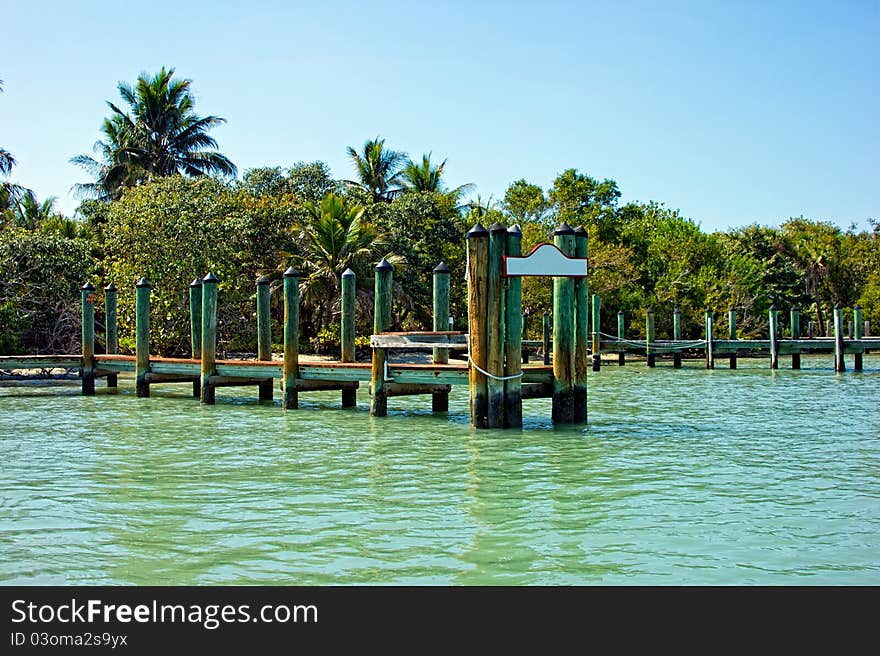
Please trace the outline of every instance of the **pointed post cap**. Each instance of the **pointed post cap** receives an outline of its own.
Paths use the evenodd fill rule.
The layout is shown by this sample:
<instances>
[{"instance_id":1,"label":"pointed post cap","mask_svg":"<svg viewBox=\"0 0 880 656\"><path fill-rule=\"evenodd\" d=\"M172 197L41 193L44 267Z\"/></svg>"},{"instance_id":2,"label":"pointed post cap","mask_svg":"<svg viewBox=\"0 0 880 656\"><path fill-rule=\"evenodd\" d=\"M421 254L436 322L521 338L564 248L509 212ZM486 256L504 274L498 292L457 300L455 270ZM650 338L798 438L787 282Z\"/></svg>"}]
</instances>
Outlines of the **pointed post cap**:
<instances>
[{"instance_id":1,"label":"pointed post cap","mask_svg":"<svg viewBox=\"0 0 880 656\"><path fill-rule=\"evenodd\" d=\"M442 260L433 270L433 274L449 274L450 270L448 266Z\"/></svg>"},{"instance_id":2,"label":"pointed post cap","mask_svg":"<svg viewBox=\"0 0 880 656\"><path fill-rule=\"evenodd\" d=\"M91 282L87 282L80 288L84 291L94 291L95 289Z\"/></svg>"},{"instance_id":3,"label":"pointed post cap","mask_svg":"<svg viewBox=\"0 0 880 656\"><path fill-rule=\"evenodd\" d=\"M203 279L203 283L218 283L219 279L211 272L209 272Z\"/></svg>"},{"instance_id":4,"label":"pointed post cap","mask_svg":"<svg viewBox=\"0 0 880 656\"><path fill-rule=\"evenodd\" d=\"M112 282L105 287L105 292L115 292L118 290Z\"/></svg>"},{"instance_id":5,"label":"pointed post cap","mask_svg":"<svg viewBox=\"0 0 880 656\"><path fill-rule=\"evenodd\" d=\"M478 222L466 233L466 238L471 238L484 237L488 236L488 232L484 226Z\"/></svg>"},{"instance_id":6,"label":"pointed post cap","mask_svg":"<svg viewBox=\"0 0 880 656\"><path fill-rule=\"evenodd\" d=\"M776 303L775 302L771 304L770 309L772 311L776 311L777 309Z\"/></svg>"},{"instance_id":7,"label":"pointed post cap","mask_svg":"<svg viewBox=\"0 0 880 656\"><path fill-rule=\"evenodd\" d=\"M795 312L799 312L801 311L801 307L798 305L796 304L791 307L791 311Z\"/></svg>"},{"instance_id":8,"label":"pointed post cap","mask_svg":"<svg viewBox=\"0 0 880 656\"><path fill-rule=\"evenodd\" d=\"M137 281L136 286L138 288L148 288L150 285L149 281L146 278L142 277Z\"/></svg>"},{"instance_id":9,"label":"pointed post cap","mask_svg":"<svg viewBox=\"0 0 880 656\"><path fill-rule=\"evenodd\" d=\"M624 313L624 312L621 308L618 312L618 315L623 315Z\"/></svg>"},{"instance_id":10,"label":"pointed post cap","mask_svg":"<svg viewBox=\"0 0 880 656\"><path fill-rule=\"evenodd\" d=\"M494 222L489 228L489 232L491 233L506 232L507 229L499 222Z\"/></svg>"},{"instance_id":11,"label":"pointed post cap","mask_svg":"<svg viewBox=\"0 0 880 656\"><path fill-rule=\"evenodd\" d=\"M343 279L344 278L355 277L355 273L351 268L347 268L342 274Z\"/></svg>"},{"instance_id":12,"label":"pointed post cap","mask_svg":"<svg viewBox=\"0 0 880 656\"><path fill-rule=\"evenodd\" d=\"M853 308L853 310L860 310L862 309L859 303L856 303Z\"/></svg>"},{"instance_id":13,"label":"pointed post cap","mask_svg":"<svg viewBox=\"0 0 880 656\"><path fill-rule=\"evenodd\" d=\"M574 229L574 234L577 236L587 236L587 232L585 228L583 226L579 226L575 228Z\"/></svg>"},{"instance_id":14,"label":"pointed post cap","mask_svg":"<svg viewBox=\"0 0 880 656\"><path fill-rule=\"evenodd\" d=\"M300 272L295 269L291 266L285 270L285 271L283 275L285 278L294 277L300 277Z\"/></svg>"},{"instance_id":15,"label":"pointed post cap","mask_svg":"<svg viewBox=\"0 0 880 656\"><path fill-rule=\"evenodd\" d=\"M647 308L646 310L646 314L653 314L654 312L652 308Z\"/></svg>"},{"instance_id":16,"label":"pointed post cap","mask_svg":"<svg viewBox=\"0 0 880 656\"><path fill-rule=\"evenodd\" d=\"M375 270L378 271L393 271L393 267L390 262L386 261L388 260L384 258L376 265Z\"/></svg>"},{"instance_id":17,"label":"pointed post cap","mask_svg":"<svg viewBox=\"0 0 880 656\"><path fill-rule=\"evenodd\" d=\"M521 236L522 232L520 226L516 224L507 229L508 234L511 235L516 235Z\"/></svg>"},{"instance_id":18,"label":"pointed post cap","mask_svg":"<svg viewBox=\"0 0 880 656\"><path fill-rule=\"evenodd\" d=\"M735 306L731 305L729 308L729 312L735 312L736 310Z\"/></svg>"},{"instance_id":19,"label":"pointed post cap","mask_svg":"<svg viewBox=\"0 0 880 656\"><path fill-rule=\"evenodd\" d=\"M200 278L196 278L190 283L189 287L193 288L198 287L202 285L202 281Z\"/></svg>"},{"instance_id":20,"label":"pointed post cap","mask_svg":"<svg viewBox=\"0 0 880 656\"><path fill-rule=\"evenodd\" d=\"M676 306L675 308L674 306L673 313L676 314L680 314L681 312L680 308Z\"/></svg>"},{"instance_id":21,"label":"pointed post cap","mask_svg":"<svg viewBox=\"0 0 880 656\"><path fill-rule=\"evenodd\" d=\"M566 222L562 222L553 232L554 236L559 235L567 236L568 235L574 235L575 233L573 229Z\"/></svg>"},{"instance_id":22,"label":"pointed post cap","mask_svg":"<svg viewBox=\"0 0 880 656\"><path fill-rule=\"evenodd\" d=\"M834 308L835 309L842 309L843 307L842 303L838 301L835 305Z\"/></svg>"},{"instance_id":23,"label":"pointed post cap","mask_svg":"<svg viewBox=\"0 0 880 656\"><path fill-rule=\"evenodd\" d=\"M256 281L256 285L267 285L271 282L270 281L267 277L261 275Z\"/></svg>"}]
</instances>

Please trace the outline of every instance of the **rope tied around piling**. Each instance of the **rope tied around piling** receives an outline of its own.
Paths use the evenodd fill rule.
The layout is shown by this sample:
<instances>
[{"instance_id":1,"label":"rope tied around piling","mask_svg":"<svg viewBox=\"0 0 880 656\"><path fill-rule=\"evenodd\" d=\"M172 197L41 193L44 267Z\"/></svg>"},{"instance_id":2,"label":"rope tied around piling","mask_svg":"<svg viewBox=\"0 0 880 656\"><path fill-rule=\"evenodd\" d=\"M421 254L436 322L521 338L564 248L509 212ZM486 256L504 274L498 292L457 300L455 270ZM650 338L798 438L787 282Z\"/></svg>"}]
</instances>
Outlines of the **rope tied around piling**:
<instances>
[{"instance_id":1,"label":"rope tied around piling","mask_svg":"<svg viewBox=\"0 0 880 656\"><path fill-rule=\"evenodd\" d=\"M492 379L499 381L504 381L522 378L524 374L522 371L517 374L506 376L497 376L488 372L477 365L473 360L469 352L467 356L469 364L482 374Z\"/></svg>"}]
</instances>

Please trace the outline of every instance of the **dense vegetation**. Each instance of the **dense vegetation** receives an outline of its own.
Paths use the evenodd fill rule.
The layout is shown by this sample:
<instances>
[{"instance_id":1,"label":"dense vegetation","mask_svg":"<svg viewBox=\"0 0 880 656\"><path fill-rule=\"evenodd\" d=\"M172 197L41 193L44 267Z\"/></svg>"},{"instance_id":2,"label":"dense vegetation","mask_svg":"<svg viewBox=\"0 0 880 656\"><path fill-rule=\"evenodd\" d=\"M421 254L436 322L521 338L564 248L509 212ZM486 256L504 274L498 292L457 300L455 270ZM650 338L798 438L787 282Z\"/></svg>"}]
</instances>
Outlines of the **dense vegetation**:
<instances>
[{"instance_id":1,"label":"dense vegetation","mask_svg":"<svg viewBox=\"0 0 880 656\"><path fill-rule=\"evenodd\" d=\"M152 349L163 354L188 352L187 285L210 270L220 277L220 349L253 351L255 346L254 281L260 274L272 278L277 342L280 338L280 275L291 264L302 272L302 347L333 351L339 332L339 287L342 271L353 268L358 280L358 335L368 335L371 329L373 265L384 256L395 264L394 328L423 329L431 325L431 269L442 260L453 270L452 314L458 329L466 328L464 232L476 222L522 226L524 250L548 238L559 222L585 226L590 238L591 290L603 297L603 331L615 331L617 309L624 310L633 335L641 333L646 308L655 308L658 335L669 334L673 306L681 307L687 337L699 335L703 308L738 309L743 336L766 334L767 311L772 303L784 310L797 303L821 331L834 303L862 304L866 318L880 326L880 224L870 220L870 231L843 230L832 224L799 217L784 221L779 228L753 225L726 232L704 233L696 222L657 202L620 204L621 192L615 180L597 179L573 169L562 171L547 190L521 179L512 183L499 203L464 202L471 185L447 189L443 163L435 164L429 153L414 161L377 138L349 151L355 180L339 180L320 162L250 169L236 182L234 165L218 151L208 131L224 119L195 115L188 82L172 80L172 70L141 77L135 86L119 85L129 111L113 106L97 148L101 159L76 157L95 177L79 189L93 198L82 203L75 221L57 214L51 199L41 204L31 193L7 180L15 160L0 148L0 352L77 350L79 285L87 279L100 286L113 282L119 289L120 347L133 348L133 283L144 275L152 284ZM534 317L551 308L551 281L527 278L524 285L524 310ZM530 321L530 331L535 337L541 321Z\"/></svg>"}]
</instances>

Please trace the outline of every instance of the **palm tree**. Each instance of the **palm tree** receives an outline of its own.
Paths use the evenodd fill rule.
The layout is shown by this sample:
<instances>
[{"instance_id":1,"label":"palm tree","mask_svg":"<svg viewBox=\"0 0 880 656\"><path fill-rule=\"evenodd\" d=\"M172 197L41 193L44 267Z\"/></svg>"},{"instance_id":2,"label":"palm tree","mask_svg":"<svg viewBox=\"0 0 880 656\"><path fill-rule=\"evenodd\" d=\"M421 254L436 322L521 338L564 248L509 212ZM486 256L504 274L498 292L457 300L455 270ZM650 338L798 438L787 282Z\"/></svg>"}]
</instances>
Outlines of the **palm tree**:
<instances>
[{"instance_id":1,"label":"palm tree","mask_svg":"<svg viewBox=\"0 0 880 656\"><path fill-rule=\"evenodd\" d=\"M475 188L474 184L466 183L446 192L442 179L447 160L445 159L438 165L434 165L431 161L431 153L423 154L422 161L418 164L409 159L400 173L400 185L403 191L432 192L443 194L451 200L453 206L459 207L461 197Z\"/></svg>"},{"instance_id":2,"label":"palm tree","mask_svg":"<svg viewBox=\"0 0 880 656\"><path fill-rule=\"evenodd\" d=\"M303 204L306 215L302 222L294 226L301 252L297 263L303 273L302 285L304 309L318 322L326 326L332 319L334 302L339 296L341 275L347 268L359 268L371 261L384 243L384 238L373 225L363 221L364 207L350 203L343 197L329 192L319 204L308 202Z\"/></svg>"},{"instance_id":3,"label":"palm tree","mask_svg":"<svg viewBox=\"0 0 880 656\"><path fill-rule=\"evenodd\" d=\"M361 188L370 193L375 202L390 202L400 190L401 169L405 166L408 159L405 153L384 148L385 139L377 139L365 141L362 152L358 153L353 147L348 147L348 153L354 164L360 181L344 181L347 183Z\"/></svg>"},{"instance_id":4,"label":"palm tree","mask_svg":"<svg viewBox=\"0 0 880 656\"><path fill-rule=\"evenodd\" d=\"M119 94L129 106L126 112L111 102L107 103L113 113L103 122L102 129L105 139L96 143L94 149L100 160L82 154L70 160L95 175L95 182L77 186L76 190L82 197L117 198L123 189L158 177L179 174L193 177L211 174L232 177L236 175L237 169L227 157L217 151L217 142L208 134L209 130L225 122L223 118L212 116L201 117L195 114L190 80L172 80L174 69L163 69L151 77L141 73L134 87L123 82L118 85Z\"/></svg>"},{"instance_id":5,"label":"palm tree","mask_svg":"<svg viewBox=\"0 0 880 656\"><path fill-rule=\"evenodd\" d=\"M0 212L7 220L9 217L9 213L15 210L15 209L22 200L33 197L32 191L12 182L3 179L0 183ZM7 177L11 174L16 163L12 154L4 148L0 147L0 176ZM0 79L0 92L3 92L3 81Z\"/></svg>"}]
</instances>

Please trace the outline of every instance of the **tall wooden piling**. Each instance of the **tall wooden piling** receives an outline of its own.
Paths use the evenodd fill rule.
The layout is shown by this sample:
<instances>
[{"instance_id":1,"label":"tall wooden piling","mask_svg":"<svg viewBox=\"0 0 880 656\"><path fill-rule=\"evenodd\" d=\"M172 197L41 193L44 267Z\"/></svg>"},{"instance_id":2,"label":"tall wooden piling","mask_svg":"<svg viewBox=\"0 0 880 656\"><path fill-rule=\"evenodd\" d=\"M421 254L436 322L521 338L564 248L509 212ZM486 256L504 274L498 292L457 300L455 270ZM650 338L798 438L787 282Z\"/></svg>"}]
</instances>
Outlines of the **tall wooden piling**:
<instances>
[{"instance_id":1,"label":"tall wooden piling","mask_svg":"<svg viewBox=\"0 0 880 656\"><path fill-rule=\"evenodd\" d=\"M618 354L618 366L625 366L625 346L623 342L625 338L625 315L622 309L618 311L617 322L617 336L620 343L620 350Z\"/></svg>"},{"instance_id":2,"label":"tall wooden piling","mask_svg":"<svg viewBox=\"0 0 880 656\"><path fill-rule=\"evenodd\" d=\"M649 367L655 367L655 355L652 344L654 343L655 339L654 311L649 307L646 311L646 365Z\"/></svg>"},{"instance_id":3,"label":"tall wooden piling","mask_svg":"<svg viewBox=\"0 0 880 656\"><path fill-rule=\"evenodd\" d=\"M834 307L833 313L835 345L835 372L843 372L846 370L845 363L845 345L843 331L843 307L839 301Z\"/></svg>"},{"instance_id":4,"label":"tall wooden piling","mask_svg":"<svg viewBox=\"0 0 880 656\"><path fill-rule=\"evenodd\" d=\"M149 397L150 393L149 383L147 379L149 368L150 320L150 284L143 276L136 284L136 305L135 309L136 319L136 366L135 370L136 384L136 396L141 397Z\"/></svg>"},{"instance_id":5,"label":"tall wooden piling","mask_svg":"<svg viewBox=\"0 0 880 656\"><path fill-rule=\"evenodd\" d=\"M705 333L706 345L705 349L706 359L706 369L714 369L713 333L713 312L710 308L706 308L705 313Z\"/></svg>"},{"instance_id":6,"label":"tall wooden piling","mask_svg":"<svg viewBox=\"0 0 880 656\"><path fill-rule=\"evenodd\" d=\"M801 335L800 330L800 307L796 305L793 305L790 311L791 335L792 340L799 340ZM799 370L801 366L801 361L800 352L796 351L799 347L796 344L792 347L796 350L792 354L791 366L793 370Z\"/></svg>"},{"instance_id":7,"label":"tall wooden piling","mask_svg":"<svg viewBox=\"0 0 880 656\"><path fill-rule=\"evenodd\" d=\"M587 406L589 357L588 353L590 342L589 307L590 302L588 277L574 279L575 311L574 341L573 412L573 422L581 423L587 420ZM582 227L574 228L574 256L578 258L587 259L588 253L588 236L586 230Z\"/></svg>"},{"instance_id":8,"label":"tall wooden piling","mask_svg":"<svg viewBox=\"0 0 880 656\"><path fill-rule=\"evenodd\" d=\"M551 334L551 321L548 313L544 312L542 316L542 341L543 363L545 366L550 364L551 358L550 354Z\"/></svg>"},{"instance_id":9,"label":"tall wooden piling","mask_svg":"<svg viewBox=\"0 0 880 656\"><path fill-rule=\"evenodd\" d=\"M729 340L737 340L737 334L736 311L734 307L730 307L728 313ZM733 370L737 369L737 354L735 350L731 352L729 359L729 368Z\"/></svg>"},{"instance_id":10,"label":"tall wooden piling","mask_svg":"<svg viewBox=\"0 0 880 656\"><path fill-rule=\"evenodd\" d=\"M778 339L778 311L775 303L770 306L768 320L769 326L770 350L770 369L778 369L778 356L779 352Z\"/></svg>"},{"instance_id":11,"label":"tall wooden piling","mask_svg":"<svg viewBox=\"0 0 880 656\"><path fill-rule=\"evenodd\" d=\"M504 226L496 222L490 226L487 299L487 371L492 375L487 377L488 407L488 427L499 428L504 426L504 382L500 379L504 377L505 332L504 312L505 304L503 278L503 258L506 252L507 230Z\"/></svg>"},{"instance_id":12,"label":"tall wooden piling","mask_svg":"<svg viewBox=\"0 0 880 656\"><path fill-rule=\"evenodd\" d=\"M83 395L95 395L95 333L94 310L95 288L91 283L86 283L81 287L82 303L82 324L81 328L82 344L81 389Z\"/></svg>"},{"instance_id":13,"label":"tall wooden piling","mask_svg":"<svg viewBox=\"0 0 880 656\"><path fill-rule=\"evenodd\" d=\"M592 298L591 321L592 343L591 347L592 353L592 371L600 371L601 365L601 356L600 352L601 344L600 314L601 310L601 299L599 295L593 293Z\"/></svg>"},{"instance_id":14,"label":"tall wooden piling","mask_svg":"<svg viewBox=\"0 0 880 656\"><path fill-rule=\"evenodd\" d=\"M675 307L673 311L673 341L680 342L682 338L681 321L681 313L680 308ZM673 368L681 368L682 364L682 356L680 348L677 348L673 355Z\"/></svg>"},{"instance_id":15,"label":"tall wooden piling","mask_svg":"<svg viewBox=\"0 0 880 656\"><path fill-rule=\"evenodd\" d=\"M109 283L104 290L105 294L104 298L105 304L105 352L108 354L118 354L117 307L117 290L113 283ZM118 373L107 374L107 388L115 388L118 386Z\"/></svg>"},{"instance_id":16,"label":"tall wooden piling","mask_svg":"<svg viewBox=\"0 0 880 656\"><path fill-rule=\"evenodd\" d=\"M384 257L375 269L374 306L374 334L378 335L387 330L391 321L392 297L393 267ZM372 395L371 404L371 416L387 416L386 374L387 352L386 348L372 348L371 390Z\"/></svg>"},{"instance_id":17,"label":"tall wooden piling","mask_svg":"<svg viewBox=\"0 0 880 656\"><path fill-rule=\"evenodd\" d=\"M340 333L341 351L341 362L354 362L356 354L355 341L356 297L356 273L348 267L341 277L341 329ZM343 407L355 407L357 390L353 389L342 389L341 394L341 403Z\"/></svg>"},{"instance_id":18,"label":"tall wooden piling","mask_svg":"<svg viewBox=\"0 0 880 656\"><path fill-rule=\"evenodd\" d=\"M504 381L504 427L515 428L522 426L522 382L520 376L523 361L522 336L524 328L524 320L522 312L522 279L518 277L506 278L505 307L505 359L504 376L509 379ZM521 256L521 229L517 226L513 226L507 230L507 256Z\"/></svg>"},{"instance_id":19,"label":"tall wooden piling","mask_svg":"<svg viewBox=\"0 0 880 656\"><path fill-rule=\"evenodd\" d=\"M864 336L863 329L863 313L860 305L856 304L853 309L853 321L854 329L853 338L856 340L862 340ZM861 350L854 354L854 371L863 371L863 351Z\"/></svg>"},{"instance_id":20,"label":"tall wooden piling","mask_svg":"<svg viewBox=\"0 0 880 656\"><path fill-rule=\"evenodd\" d=\"M488 393L486 376L479 369L486 370L487 347L486 340L488 266L489 254L489 233L482 224L478 223L467 232L468 266L468 298L469 356L470 360L469 381L471 424L478 428L488 428Z\"/></svg>"},{"instance_id":21,"label":"tall wooden piling","mask_svg":"<svg viewBox=\"0 0 880 656\"><path fill-rule=\"evenodd\" d=\"M202 311L202 279L196 278L189 285L190 330L191 334L191 355L192 359L201 359ZM201 380L193 380L193 386L192 393L194 398L200 398L201 392Z\"/></svg>"},{"instance_id":22,"label":"tall wooden piling","mask_svg":"<svg viewBox=\"0 0 880 656\"><path fill-rule=\"evenodd\" d=\"M201 403L211 405L215 403L215 387L211 382L211 377L216 374L217 315L217 299L219 279L210 271L203 279L202 290L201 372Z\"/></svg>"},{"instance_id":23,"label":"tall wooden piling","mask_svg":"<svg viewBox=\"0 0 880 656\"><path fill-rule=\"evenodd\" d=\"M282 405L284 409L298 409L298 393L296 389L297 380L299 376L298 361L299 333L299 287L300 273L291 266L283 273L284 320L283 333L283 350L284 348L282 371L283 398Z\"/></svg>"},{"instance_id":24,"label":"tall wooden piling","mask_svg":"<svg viewBox=\"0 0 880 656\"><path fill-rule=\"evenodd\" d=\"M272 354L271 314L270 303L270 280L264 276L260 276L256 282L257 330L257 361L272 361ZM271 401L273 397L273 379L270 378L258 385L260 401Z\"/></svg>"},{"instance_id":25,"label":"tall wooden piling","mask_svg":"<svg viewBox=\"0 0 880 656\"><path fill-rule=\"evenodd\" d=\"M527 337L529 324L529 314L521 312L523 327L522 325L521 339L521 343L528 338ZM523 345L521 355L521 364L528 364L530 355L527 347ZM521 297L521 280L519 287ZM508 239L510 249L510 236Z\"/></svg>"},{"instance_id":26,"label":"tall wooden piling","mask_svg":"<svg viewBox=\"0 0 880 656\"><path fill-rule=\"evenodd\" d=\"M451 273L449 268L444 262L440 262L432 271L433 303L433 319L432 330L437 331L445 331L449 329L448 325L450 301L450 283ZM432 412L448 412L449 392L442 391L432 393ZM432 361L436 364L447 364L449 360L449 350L444 348L434 348L432 354Z\"/></svg>"},{"instance_id":27,"label":"tall wooden piling","mask_svg":"<svg viewBox=\"0 0 880 656\"><path fill-rule=\"evenodd\" d=\"M552 404L552 418L554 423L572 423L574 418L573 380L574 366L574 280L569 277L557 277L553 278L553 362L554 386ZM554 232L554 243L566 256L574 256L575 240L574 230L564 222Z\"/></svg>"}]
</instances>

